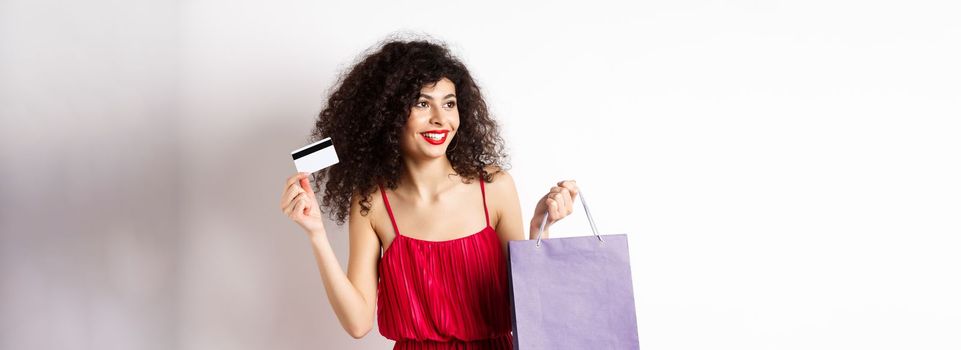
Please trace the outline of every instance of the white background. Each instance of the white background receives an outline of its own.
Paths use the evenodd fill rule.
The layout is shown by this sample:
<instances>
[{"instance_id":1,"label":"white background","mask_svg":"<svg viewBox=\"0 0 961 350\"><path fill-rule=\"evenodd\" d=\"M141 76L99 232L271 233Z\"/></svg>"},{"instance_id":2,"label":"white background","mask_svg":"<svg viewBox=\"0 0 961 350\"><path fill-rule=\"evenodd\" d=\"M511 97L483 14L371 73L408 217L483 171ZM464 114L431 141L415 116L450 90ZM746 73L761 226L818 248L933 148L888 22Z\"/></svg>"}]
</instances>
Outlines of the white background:
<instances>
[{"instance_id":1,"label":"white background","mask_svg":"<svg viewBox=\"0 0 961 350\"><path fill-rule=\"evenodd\" d=\"M287 154L302 145L335 80L365 50L394 32L423 33L447 42L477 78L504 133L527 222L537 199L560 179L576 179L587 195L601 233L629 233L640 343L643 349L961 349L961 183L961 65L961 8L950 1L660 1L629 4L601 1L550 4L423 2L215 1L103 1L71 2L4 0L0 3L0 230L0 349L387 349L392 345L375 330L359 341L342 330L329 305L306 236L278 210L283 180L295 171ZM556 238L590 233L579 208L552 231ZM328 227L336 252L346 268L346 227Z\"/></svg>"}]
</instances>

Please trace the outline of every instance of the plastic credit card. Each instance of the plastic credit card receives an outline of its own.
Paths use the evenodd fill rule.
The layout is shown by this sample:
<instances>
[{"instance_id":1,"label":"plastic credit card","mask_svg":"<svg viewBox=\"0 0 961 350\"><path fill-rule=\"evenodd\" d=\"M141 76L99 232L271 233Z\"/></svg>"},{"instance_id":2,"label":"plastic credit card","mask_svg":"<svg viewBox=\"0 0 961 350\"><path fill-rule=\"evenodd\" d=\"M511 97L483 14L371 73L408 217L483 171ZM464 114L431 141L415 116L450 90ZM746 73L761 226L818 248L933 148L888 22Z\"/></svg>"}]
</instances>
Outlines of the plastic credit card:
<instances>
[{"instance_id":1,"label":"plastic credit card","mask_svg":"<svg viewBox=\"0 0 961 350\"><path fill-rule=\"evenodd\" d=\"M330 137L318 141L291 152L297 171L300 172L312 173L323 169L338 163L339 161Z\"/></svg>"}]
</instances>

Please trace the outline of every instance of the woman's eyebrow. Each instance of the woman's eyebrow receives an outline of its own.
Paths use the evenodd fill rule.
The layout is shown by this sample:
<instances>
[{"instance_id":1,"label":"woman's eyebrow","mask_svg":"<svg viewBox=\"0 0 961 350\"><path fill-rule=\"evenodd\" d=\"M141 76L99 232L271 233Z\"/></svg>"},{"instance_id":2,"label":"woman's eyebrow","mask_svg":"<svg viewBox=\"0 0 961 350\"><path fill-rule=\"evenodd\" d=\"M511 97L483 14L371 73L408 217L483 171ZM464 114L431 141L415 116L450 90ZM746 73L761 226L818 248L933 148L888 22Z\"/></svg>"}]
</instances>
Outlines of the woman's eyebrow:
<instances>
[{"instance_id":1,"label":"woman's eyebrow","mask_svg":"<svg viewBox=\"0 0 961 350\"><path fill-rule=\"evenodd\" d=\"M433 100L433 98L431 96L421 93L420 96L429 100ZM451 98L452 97L456 98L456 95L452 93L447 95L442 98L443 99Z\"/></svg>"}]
</instances>

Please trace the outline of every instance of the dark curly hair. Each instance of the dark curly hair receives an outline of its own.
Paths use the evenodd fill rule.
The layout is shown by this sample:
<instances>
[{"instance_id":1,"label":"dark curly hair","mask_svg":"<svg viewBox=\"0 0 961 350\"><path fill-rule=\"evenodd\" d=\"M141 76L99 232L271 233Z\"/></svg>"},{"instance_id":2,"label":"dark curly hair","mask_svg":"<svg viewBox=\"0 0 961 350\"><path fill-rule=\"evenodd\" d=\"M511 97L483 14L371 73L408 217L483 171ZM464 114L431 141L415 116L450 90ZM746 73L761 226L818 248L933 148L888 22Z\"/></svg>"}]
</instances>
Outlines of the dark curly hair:
<instances>
[{"instance_id":1,"label":"dark curly hair","mask_svg":"<svg viewBox=\"0 0 961 350\"><path fill-rule=\"evenodd\" d=\"M320 193L320 183L326 181L321 207L333 210L333 218L342 226L349 214L352 197L355 193L361 197L361 214L366 216L371 208L370 197L379 182L395 190L404 166L399 145L400 133L422 88L446 78L454 83L461 126L446 152L454 170L467 184L475 177L491 183L494 174L507 168L507 158L498 125L490 114L479 87L463 63L451 54L445 44L421 40L410 41L390 39L369 51L339 78L325 106L318 116L310 140L317 141L330 136L335 147L339 163L314 174L315 193ZM488 167L496 170L488 173Z\"/></svg>"}]
</instances>

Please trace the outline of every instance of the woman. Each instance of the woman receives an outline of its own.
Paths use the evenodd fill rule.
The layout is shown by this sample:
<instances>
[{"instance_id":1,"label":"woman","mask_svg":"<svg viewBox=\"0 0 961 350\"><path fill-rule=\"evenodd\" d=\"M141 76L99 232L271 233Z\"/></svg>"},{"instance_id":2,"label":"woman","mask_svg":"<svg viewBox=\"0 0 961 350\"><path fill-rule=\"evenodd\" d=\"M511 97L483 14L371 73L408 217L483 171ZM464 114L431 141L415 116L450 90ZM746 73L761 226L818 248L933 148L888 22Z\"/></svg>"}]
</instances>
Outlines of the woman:
<instances>
[{"instance_id":1,"label":"woman","mask_svg":"<svg viewBox=\"0 0 961 350\"><path fill-rule=\"evenodd\" d=\"M348 219L350 251L347 273L343 272L329 244L317 200L304 172L288 177L281 199L281 210L306 231L311 241L329 300L343 328L354 338L363 338L373 327L375 309L381 335L396 341L394 349L512 349L510 306L507 288L506 242L534 238L543 215L549 215L548 226L571 213L578 189L573 181L562 181L537 202L528 235L524 234L518 197L512 177L505 169L503 142L478 87L464 65L442 45L423 41L390 41L362 59L342 77L316 122L313 138L331 137L341 162L318 173L314 182L319 193L319 183L326 179L323 203L340 225Z\"/></svg>"}]
</instances>

